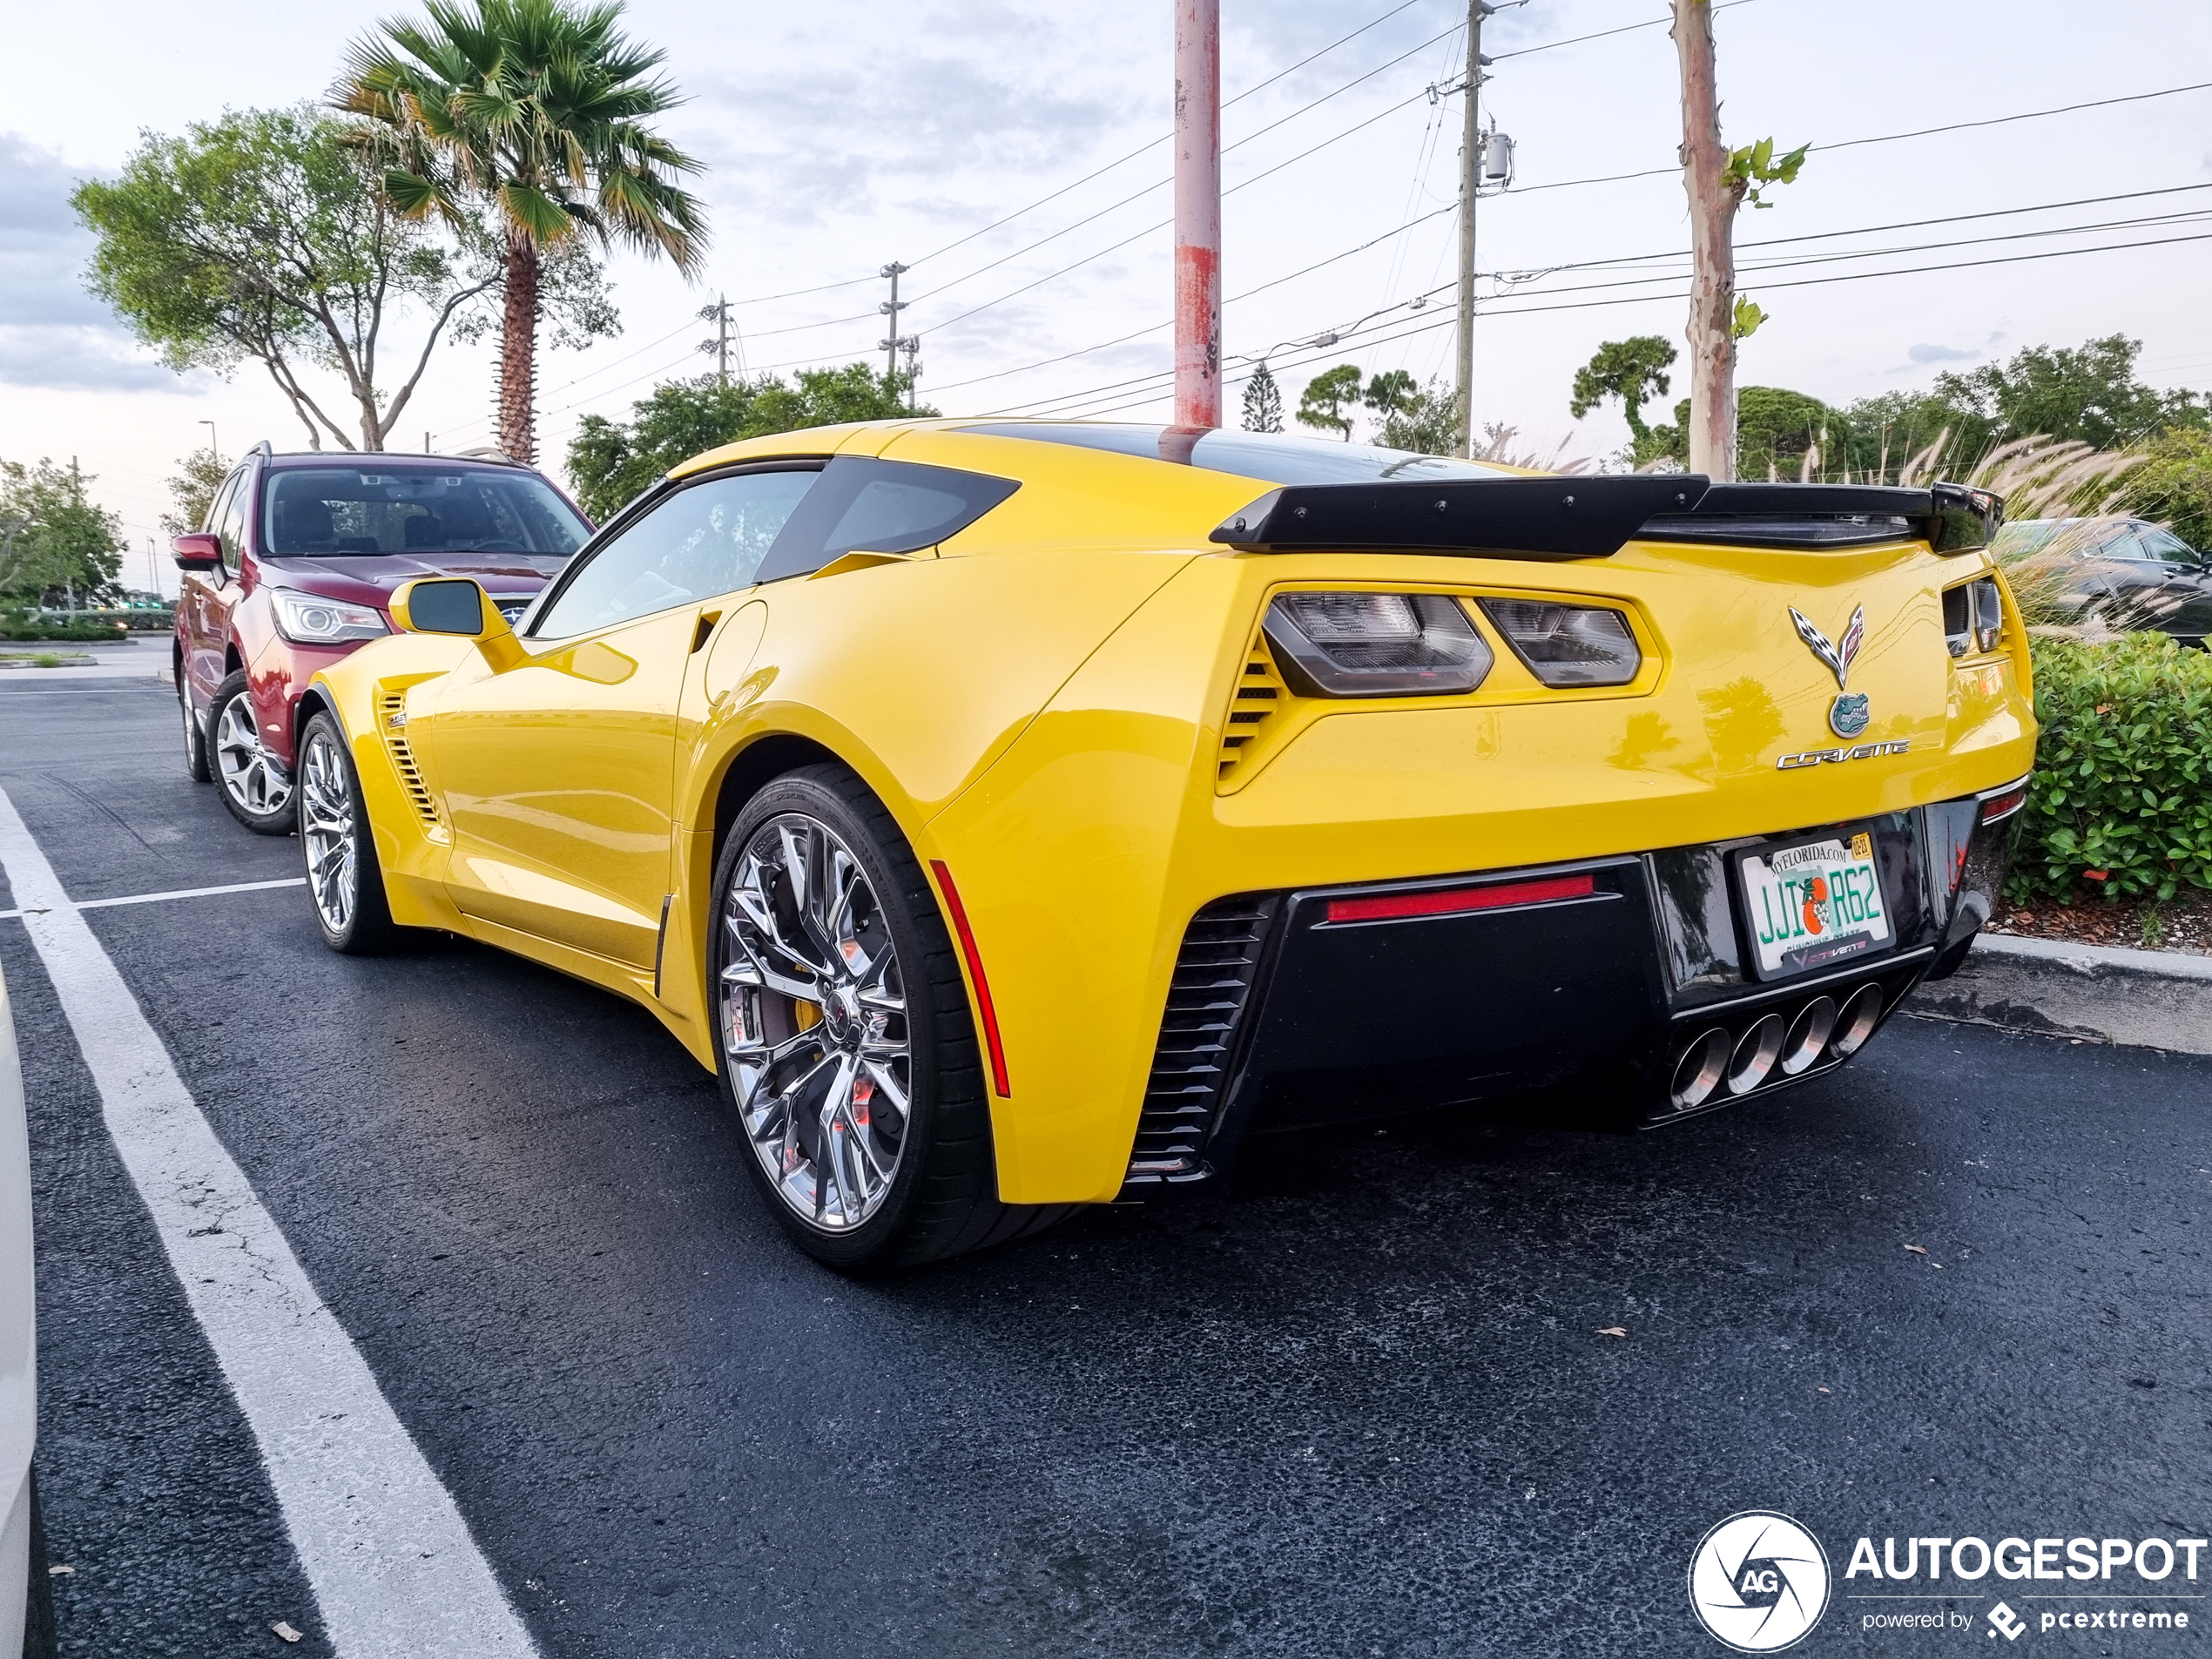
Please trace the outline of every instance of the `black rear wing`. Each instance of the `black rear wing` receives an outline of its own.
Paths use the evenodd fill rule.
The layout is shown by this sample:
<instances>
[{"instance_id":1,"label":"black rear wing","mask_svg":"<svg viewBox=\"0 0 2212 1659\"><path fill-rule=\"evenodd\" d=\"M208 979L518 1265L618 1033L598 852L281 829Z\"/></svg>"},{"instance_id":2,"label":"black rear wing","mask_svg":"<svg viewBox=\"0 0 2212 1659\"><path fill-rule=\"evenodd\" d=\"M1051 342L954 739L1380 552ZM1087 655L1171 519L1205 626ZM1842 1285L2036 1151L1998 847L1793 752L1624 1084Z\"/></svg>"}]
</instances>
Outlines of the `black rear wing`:
<instances>
[{"instance_id":1,"label":"black rear wing","mask_svg":"<svg viewBox=\"0 0 2212 1659\"><path fill-rule=\"evenodd\" d=\"M1988 492L1941 482L1928 488L1789 483L1712 483L1702 475L1629 474L1285 486L1261 496L1213 531L1210 540L1244 550L1282 553L1316 550L1408 551L1545 560L1608 556L1630 540L1689 542L1803 550L1838 550L1902 540L1922 540L1939 554L1963 553L1986 545L2003 516L2003 501Z\"/></svg>"}]
</instances>

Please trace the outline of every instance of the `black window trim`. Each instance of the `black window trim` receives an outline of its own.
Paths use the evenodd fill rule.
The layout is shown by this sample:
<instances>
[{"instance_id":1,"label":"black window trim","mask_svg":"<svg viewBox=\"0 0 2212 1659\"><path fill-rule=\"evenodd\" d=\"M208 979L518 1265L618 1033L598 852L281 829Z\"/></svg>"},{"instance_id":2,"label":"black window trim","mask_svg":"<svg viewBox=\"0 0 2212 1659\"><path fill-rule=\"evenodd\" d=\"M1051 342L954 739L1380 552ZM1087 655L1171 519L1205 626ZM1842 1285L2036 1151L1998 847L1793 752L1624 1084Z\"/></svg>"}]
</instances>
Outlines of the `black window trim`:
<instances>
[{"instance_id":1,"label":"black window trim","mask_svg":"<svg viewBox=\"0 0 2212 1659\"><path fill-rule=\"evenodd\" d=\"M641 492L598 529L570 558L556 578L540 594L530 612L526 639L547 641L582 637L598 630L585 630L582 635L541 636L537 626L584 568L644 516L674 496L698 485L731 477L765 473L825 470L832 455L816 455L784 456L740 461L676 476L665 476Z\"/></svg>"}]
</instances>

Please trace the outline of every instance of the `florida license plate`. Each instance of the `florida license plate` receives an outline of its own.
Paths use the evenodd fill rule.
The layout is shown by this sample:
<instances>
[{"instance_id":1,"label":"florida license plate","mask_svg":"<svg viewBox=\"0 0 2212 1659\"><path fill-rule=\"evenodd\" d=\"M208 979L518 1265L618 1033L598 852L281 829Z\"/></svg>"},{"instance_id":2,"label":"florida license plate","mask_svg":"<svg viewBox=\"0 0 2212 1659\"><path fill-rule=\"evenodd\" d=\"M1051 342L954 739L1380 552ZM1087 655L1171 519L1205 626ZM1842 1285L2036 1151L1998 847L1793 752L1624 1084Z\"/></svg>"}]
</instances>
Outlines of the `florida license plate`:
<instances>
[{"instance_id":1,"label":"florida license plate","mask_svg":"<svg viewBox=\"0 0 2212 1659\"><path fill-rule=\"evenodd\" d=\"M1824 966L1884 947L1892 937L1870 833L1863 833L1743 855L1738 868L1760 978L1774 977Z\"/></svg>"}]
</instances>

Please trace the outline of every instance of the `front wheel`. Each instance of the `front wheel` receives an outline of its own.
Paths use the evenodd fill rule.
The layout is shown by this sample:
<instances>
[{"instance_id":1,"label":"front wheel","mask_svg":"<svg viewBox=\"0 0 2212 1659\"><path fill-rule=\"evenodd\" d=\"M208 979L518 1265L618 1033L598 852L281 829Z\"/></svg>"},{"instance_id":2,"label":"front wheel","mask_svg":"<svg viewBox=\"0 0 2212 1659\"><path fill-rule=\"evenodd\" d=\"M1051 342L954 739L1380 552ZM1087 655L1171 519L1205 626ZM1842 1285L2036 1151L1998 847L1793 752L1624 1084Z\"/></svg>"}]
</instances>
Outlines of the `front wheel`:
<instances>
[{"instance_id":1,"label":"front wheel","mask_svg":"<svg viewBox=\"0 0 2212 1659\"><path fill-rule=\"evenodd\" d=\"M1056 1220L1065 1207L1011 1206L997 1202L988 1102L964 982L933 892L891 816L855 775L841 766L819 765L769 783L741 812L718 860L708 965L718 1029L718 1076L752 1151L746 1163L779 1220L800 1246L826 1264L856 1271L907 1265L1022 1235Z\"/></svg>"},{"instance_id":2,"label":"front wheel","mask_svg":"<svg viewBox=\"0 0 2212 1659\"><path fill-rule=\"evenodd\" d=\"M320 711L308 721L300 743L300 835L310 899L326 945L341 954L369 954L389 949L399 941L402 932L392 921L373 835L355 770L342 734L330 714Z\"/></svg>"},{"instance_id":3,"label":"front wheel","mask_svg":"<svg viewBox=\"0 0 2212 1659\"><path fill-rule=\"evenodd\" d=\"M293 782L279 760L265 746L244 671L231 674L218 689L211 707L210 719L214 768L226 807L242 825L260 834L290 835L296 823Z\"/></svg>"},{"instance_id":4,"label":"front wheel","mask_svg":"<svg viewBox=\"0 0 2212 1659\"><path fill-rule=\"evenodd\" d=\"M210 765L206 730L192 704L190 693L180 672L179 678L179 692L187 772L192 782L203 784L212 781L213 773Z\"/></svg>"}]
</instances>

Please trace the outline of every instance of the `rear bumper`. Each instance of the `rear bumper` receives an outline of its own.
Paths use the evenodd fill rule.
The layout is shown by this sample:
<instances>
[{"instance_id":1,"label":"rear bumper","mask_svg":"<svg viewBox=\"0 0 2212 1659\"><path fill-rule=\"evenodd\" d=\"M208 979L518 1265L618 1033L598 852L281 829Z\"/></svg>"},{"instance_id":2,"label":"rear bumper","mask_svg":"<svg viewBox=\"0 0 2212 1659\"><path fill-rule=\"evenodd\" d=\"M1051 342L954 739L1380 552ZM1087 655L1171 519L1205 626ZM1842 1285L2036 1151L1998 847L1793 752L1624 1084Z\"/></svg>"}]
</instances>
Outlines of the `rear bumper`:
<instances>
[{"instance_id":1,"label":"rear bumper","mask_svg":"<svg viewBox=\"0 0 2212 1659\"><path fill-rule=\"evenodd\" d=\"M1198 1180L1230 1163L1246 1135L1552 1089L1569 1089L1640 1125L1657 1124L1822 1075L1847 1060L1922 977L1955 967L2001 890L2012 822L1981 822L1983 797L1969 797L1857 821L1696 846L1409 881L1236 895L1206 906L1190 923L1177 964L1129 1168L1133 1187ZM1756 977L1730 855L1859 828L1871 832L1895 935L1883 948L1775 981ZM1496 902L1453 914L1417 914L1421 896L1474 888Z\"/></svg>"}]
</instances>

